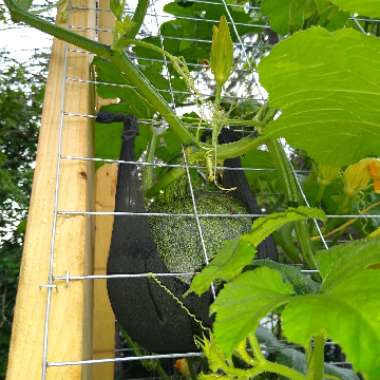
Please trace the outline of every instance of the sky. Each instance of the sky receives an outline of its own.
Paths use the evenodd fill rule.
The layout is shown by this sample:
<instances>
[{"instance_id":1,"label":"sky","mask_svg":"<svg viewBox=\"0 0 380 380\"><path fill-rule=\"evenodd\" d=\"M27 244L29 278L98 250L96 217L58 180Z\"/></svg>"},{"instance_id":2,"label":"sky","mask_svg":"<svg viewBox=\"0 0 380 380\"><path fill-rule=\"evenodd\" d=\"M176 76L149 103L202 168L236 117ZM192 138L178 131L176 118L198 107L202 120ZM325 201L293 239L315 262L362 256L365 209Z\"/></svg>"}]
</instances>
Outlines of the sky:
<instances>
[{"instance_id":1,"label":"sky","mask_svg":"<svg viewBox=\"0 0 380 380\"><path fill-rule=\"evenodd\" d=\"M6 24L0 22L0 49L5 49L11 52L11 56L17 60L26 61L31 57L35 49L43 49L48 51L51 47L52 39L51 37L32 28L21 24L16 24L10 21ZM41 0L34 0L33 6L43 5L45 2ZM0 0L0 4L3 5L3 1Z\"/></svg>"}]
</instances>

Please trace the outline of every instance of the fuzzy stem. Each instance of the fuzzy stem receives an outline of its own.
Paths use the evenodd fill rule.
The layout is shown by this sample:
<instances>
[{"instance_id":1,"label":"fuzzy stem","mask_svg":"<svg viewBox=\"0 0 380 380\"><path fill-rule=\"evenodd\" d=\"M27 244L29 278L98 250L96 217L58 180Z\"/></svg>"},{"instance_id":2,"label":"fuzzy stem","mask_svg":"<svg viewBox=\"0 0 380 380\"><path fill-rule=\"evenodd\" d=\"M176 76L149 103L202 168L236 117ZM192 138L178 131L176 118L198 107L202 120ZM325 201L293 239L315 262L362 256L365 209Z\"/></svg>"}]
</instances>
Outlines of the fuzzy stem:
<instances>
[{"instance_id":1,"label":"fuzzy stem","mask_svg":"<svg viewBox=\"0 0 380 380\"><path fill-rule=\"evenodd\" d=\"M291 167L288 159L282 147L278 141L274 139L270 139L267 145L275 165L280 173L285 187L285 191L287 195L288 201L291 206L297 206L304 203L304 201L300 193L295 176L294 172ZM311 244L306 222L304 221L295 222L295 229L298 240L305 263L312 269L316 268L317 266L314 256L314 253Z\"/></svg>"},{"instance_id":2,"label":"fuzzy stem","mask_svg":"<svg viewBox=\"0 0 380 380\"><path fill-rule=\"evenodd\" d=\"M293 369L277 363L271 362L267 362L267 364L265 372L270 372L284 377L290 380L306 380L306 377L301 373Z\"/></svg>"},{"instance_id":3,"label":"fuzzy stem","mask_svg":"<svg viewBox=\"0 0 380 380\"><path fill-rule=\"evenodd\" d=\"M283 227L274 234L275 241L283 248L285 254L291 263L299 263L302 258L302 256L300 252L296 246L293 242L292 233L293 227L291 222Z\"/></svg>"},{"instance_id":4,"label":"fuzzy stem","mask_svg":"<svg viewBox=\"0 0 380 380\"><path fill-rule=\"evenodd\" d=\"M247 153L252 150L257 148L262 145L266 143L267 140L266 137L260 136L259 137L247 136L235 142L224 144L218 146L218 158L221 160L237 157Z\"/></svg>"},{"instance_id":5,"label":"fuzzy stem","mask_svg":"<svg viewBox=\"0 0 380 380\"><path fill-rule=\"evenodd\" d=\"M260 345L255 334L252 334L248 336L248 340L254 355L255 359L259 361L260 362L265 362L266 360L261 350Z\"/></svg>"},{"instance_id":6,"label":"fuzzy stem","mask_svg":"<svg viewBox=\"0 0 380 380\"><path fill-rule=\"evenodd\" d=\"M196 144L196 141L194 137L185 127L175 113L174 114L165 100L155 89L152 85L138 69L133 64L123 52L115 52L110 59L127 79L130 83L136 87L136 91L150 103L153 109L160 113L162 117L166 119L173 131L181 141L183 144Z\"/></svg>"},{"instance_id":7,"label":"fuzzy stem","mask_svg":"<svg viewBox=\"0 0 380 380\"><path fill-rule=\"evenodd\" d=\"M312 349L310 356L310 360L308 364L307 380L323 380L324 376L324 352L325 338L323 334L321 334L314 337L314 346Z\"/></svg>"},{"instance_id":8,"label":"fuzzy stem","mask_svg":"<svg viewBox=\"0 0 380 380\"><path fill-rule=\"evenodd\" d=\"M130 30L122 37L128 39L133 39L138 33L141 27L143 22L146 15L149 4L149 0L139 0L138 4L135 11L131 21L132 21L132 26Z\"/></svg>"},{"instance_id":9,"label":"fuzzy stem","mask_svg":"<svg viewBox=\"0 0 380 380\"><path fill-rule=\"evenodd\" d=\"M257 137L259 138L244 138L236 142L226 144L218 145L218 159L222 160L229 158L233 158L241 155L263 144L266 140L263 138ZM181 168L175 168L170 170L164 175L160 179L154 186L147 191L146 195L149 197L153 196L161 190L163 190L169 185L180 178L181 176L185 174L185 169ZM205 157L205 150L200 150L192 153L190 155L192 162L203 161ZM213 149L208 145L203 147Z\"/></svg>"},{"instance_id":10,"label":"fuzzy stem","mask_svg":"<svg viewBox=\"0 0 380 380\"><path fill-rule=\"evenodd\" d=\"M156 131L154 127L152 129L152 137L149 145L147 157L146 163L153 163L155 156L156 149L158 137L158 133ZM147 166L144 171L143 182L143 187L144 191L151 188L153 185L153 179L154 167L152 166Z\"/></svg>"}]
</instances>

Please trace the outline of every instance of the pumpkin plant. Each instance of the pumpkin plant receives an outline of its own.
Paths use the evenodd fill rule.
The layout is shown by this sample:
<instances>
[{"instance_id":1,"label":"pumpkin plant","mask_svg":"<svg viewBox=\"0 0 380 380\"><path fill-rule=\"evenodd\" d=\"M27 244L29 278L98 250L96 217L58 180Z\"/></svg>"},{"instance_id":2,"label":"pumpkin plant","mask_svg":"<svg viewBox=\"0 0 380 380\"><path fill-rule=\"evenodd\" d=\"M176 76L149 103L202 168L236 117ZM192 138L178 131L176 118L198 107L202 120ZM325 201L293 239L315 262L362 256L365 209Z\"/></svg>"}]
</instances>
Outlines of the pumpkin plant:
<instances>
[{"instance_id":1,"label":"pumpkin plant","mask_svg":"<svg viewBox=\"0 0 380 380\"><path fill-rule=\"evenodd\" d=\"M30 1L4 0L15 22L21 21L94 54L98 96L121 99L104 110L135 115L140 120L157 120L151 125L141 125L135 148L150 164L158 160L180 164L160 170L157 176L149 165L144 171L144 191L147 199L161 200L180 188L185 174L183 151L190 165L197 165L211 187L221 192L229 192L221 184L221 167L226 159L240 157L244 166L276 169L272 174L245 172L253 191L281 189L279 200L271 196L261 199L266 209L285 208L254 221L251 230L223 243L208 266L194 277L189 291L201 295L213 284L217 292L211 311L216 317L209 335L197 338L209 364L209 369L198 376L202 379L236 379L263 378L269 373L294 380L359 379L355 373L325 363L324 347L327 340L332 339L341 346L352 366L364 379L377 380L380 376L380 321L378 317L380 284L380 246L376 237L379 226L376 221L349 217L352 213L365 214L379 211L380 145L380 111L378 107L380 76L380 44L376 28L349 15L380 17L380 5L378 0L273 0L251 1L248 13L234 1L214 0L206 2L176 1L164 7L175 19L161 24L160 31L166 37L162 45L160 36L136 38L147 12L148 0L140 0L133 16L124 16L124 1L111 0L111 8L116 20L112 46L105 45L48 22L30 12ZM251 89L235 71L234 66L243 66L234 56L234 45L241 37L259 33L267 19L272 30L262 32L264 41L279 42L272 46L266 44L261 55L244 64L250 68L257 67L261 85L270 94L267 101L244 100L232 102L225 93L232 79ZM97 125L97 156L112 159L119 148L120 125L105 129ZM254 260L259 244L272 233L280 250L280 261ZM210 97L203 97L193 76L201 77L202 62L209 65L214 81ZM245 134L236 141L223 144L218 140L224 128L244 128ZM342 237L359 240L322 251L320 230L335 242ZM194 112L179 117L169 103L186 105L190 98L194 104ZM273 334L259 326L270 313L278 318ZM218 25L193 22L188 19L200 15L219 21ZM300 179L291 164L300 160L307 170ZM213 40L211 45L183 41L195 33L197 38ZM302 264L314 273L309 277L293 265ZM297 350L281 343L276 336L302 347ZM278 138L285 138L293 150L285 150ZM163 66L166 61L170 81L163 76ZM322 207L328 214L344 214L340 217L327 219ZM228 25L235 22L232 32ZM305 199L303 190L313 207Z\"/></svg>"}]
</instances>

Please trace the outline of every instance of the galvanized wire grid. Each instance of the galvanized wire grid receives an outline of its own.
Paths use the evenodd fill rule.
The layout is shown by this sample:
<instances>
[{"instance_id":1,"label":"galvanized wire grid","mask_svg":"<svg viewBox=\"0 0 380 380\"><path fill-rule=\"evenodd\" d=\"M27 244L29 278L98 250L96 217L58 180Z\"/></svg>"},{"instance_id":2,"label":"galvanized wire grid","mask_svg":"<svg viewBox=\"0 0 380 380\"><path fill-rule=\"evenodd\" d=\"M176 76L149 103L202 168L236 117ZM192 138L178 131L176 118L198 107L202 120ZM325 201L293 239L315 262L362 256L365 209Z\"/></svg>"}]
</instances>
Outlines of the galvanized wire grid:
<instances>
[{"instance_id":1,"label":"galvanized wire grid","mask_svg":"<svg viewBox=\"0 0 380 380\"><path fill-rule=\"evenodd\" d=\"M206 248L200 218L223 217L227 218L258 217L263 214L199 214L189 170L204 168L201 166L189 165L185 151L183 150L184 164L168 164L161 162L150 163L142 161L127 161L94 157L84 157L71 155L67 152L62 152L62 135L66 118L95 118L95 115L77 113L72 110L66 112L64 103L66 82L75 82L79 84L100 83L83 78L73 78L67 76L67 53L88 54L87 52L65 45L64 58L64 76L61 87L61 101L60 124L58 142L53 219L51 238L49 270L49 274L46 285L41 285L47 287L47 298L44 330L42 380L46 380L46 375L48 367L56 367L139 361L150 359L161 359L190 357L201 356L200 352L174 353L159 355L131 356L88 360L48 362L49 338L48 333L52 293L59 283L64 282L68 285L73 281L90 281L121 278L132 278L151 277L152 273L108 275L85 275L73 273L54 273L55 248L56 230L57 222L60 217L82 215L114 215L115 217L132 214L127 212L99 212L91 210L62 210L58 208L58 196L60 184L61 163L67 160L122 164L134 164L138 166L152 166L156 168L171 167L185 167L193 208L193 213L172 214L168 213L133 213L132 215L168 217L191 217L195 219L198 230L205 262L208 263L210 258ZM249 7L245 5L229 4L224 0L219 4L201 0L193 0L193 3L199 3L210 4L224 8L232 32L238 41L235 45L241 55L246 67L239 67L238 72L252 77L255 82L255 88L252 92L243 95L225 94L225 96L234 99L246 99L250 97L263 101L266 97L257 81L257 76L252 66L251 57L257 47L254 39L246 38L239 35L237 25L231 16L230 8L241 7L247 11L254 10L254 7ZM165 39L176 38L160 34L160 24L164 21L175 18L162 12L162 0L153 0L150 6L143 30L143 36L147 36L147 30L155 30L155 35L159 37L161 46L163 48ZM169 85L169 89L156 89L160 92L169 92L171 97L171 108L176 111L175 91L172 86L169 68L170 63L164 57L161 61L164 65L163 75L166 75ZM327 215L328 218L380 218L380 215L364 214L342 215ZM297 184L307 207L309 203L300 183L298 176L308 172L296 170L292 167L297 179ZM183 276L192 276L194 273L154 273L156 277ZM325 239L316 220L314 220L315 227L325 248L329 248L329 241ZM216 23L220 20L186 17L185 19L197 22L205 22ZM251 171L274 171L274 169L250 168L237 169ZM70 28L79 32L88 29L78 25L69 25ZM86 11L88 8L71 7L68 12ZM139 124L151 124L155 120L146 119L139 120ZM190 41L200 43L211 43L211 41L189 38ZM132 86L110 83L101 83L111 86L130 87ZM332 364L348 366L348 362L337 362ZM109 9L102 9L96 8L96 12L109 12ZM130 351L124 349L115 351L120 354ZM208 97L213 94L202 92L201 96ZM316 271L305 269L304 273L311 273ZM217 169L236 170L228 168L220 167ZM197 128L197 126L189 124L189 128ZM112 31L105 29L97 29L97 31ZM183 92L191 97L191 92ZM333 341L325 344L334 345ZM249 26L257 28L257 24ZM126 13L132 12L127 8ZM269 28L265 25L260 28ZM202 64L192 64L198 66Z\"/></svg>"}]
</instances>

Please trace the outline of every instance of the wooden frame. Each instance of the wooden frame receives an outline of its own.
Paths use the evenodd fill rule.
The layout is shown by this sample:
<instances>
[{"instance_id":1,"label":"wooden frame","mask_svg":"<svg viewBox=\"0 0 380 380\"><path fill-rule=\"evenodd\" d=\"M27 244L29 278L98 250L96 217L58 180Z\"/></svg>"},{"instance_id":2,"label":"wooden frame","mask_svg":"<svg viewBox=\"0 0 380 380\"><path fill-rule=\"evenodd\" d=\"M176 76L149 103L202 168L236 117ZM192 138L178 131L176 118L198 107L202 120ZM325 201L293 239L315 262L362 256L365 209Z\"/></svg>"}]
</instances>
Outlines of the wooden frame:
<instances>
[{"instance_id":1,"label":"wooden frame","mask_svg":"<svg viewBox=\"0 0 380 380\"><path fill-rule=\"evenodd\" d=\"M55 205L55 196L57 165L60 144L62 155L92 156L92 122L87 118L64 116L61 143L59 141L62 111L85 114L93 113L93 101L90 85L73 81L65 81L65 77L90 79L90 55L77 53L65 47L64 42L54 40L45 97L35 173L17 295L6 380L41 380L45 371L47 380L58 379L89 379L91 374L90 366L74 366L52 367L43 370L43 357L45 318L48 293L51 292L51 305L49 314L47 356L47 362L60 362L70 360L92 359L92 283L88 281L72 281L66 287L64 282L49 284L56 287L47 287L49 276L49 263L51 256L51 240L55 206L60 210L92 210L94 205L93 182L94 172L92 163L76 160L60 160L58 201ZM91 274L93 270L93 235L92 220L87 216L66 216L58 215L56 224L53 269L55 275L74 274ZM68 21L71 25L85 27L84 35L94 38L96 22L95 2L91 0L73 0L71 5L92 9L88 11L72 11Z\"/></svg>"}]
</instances>

